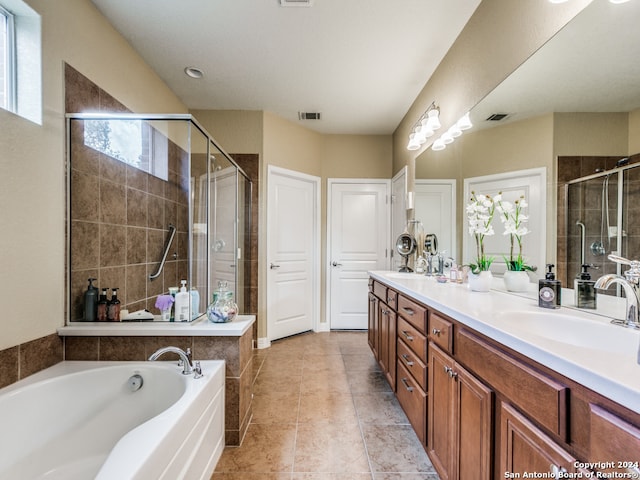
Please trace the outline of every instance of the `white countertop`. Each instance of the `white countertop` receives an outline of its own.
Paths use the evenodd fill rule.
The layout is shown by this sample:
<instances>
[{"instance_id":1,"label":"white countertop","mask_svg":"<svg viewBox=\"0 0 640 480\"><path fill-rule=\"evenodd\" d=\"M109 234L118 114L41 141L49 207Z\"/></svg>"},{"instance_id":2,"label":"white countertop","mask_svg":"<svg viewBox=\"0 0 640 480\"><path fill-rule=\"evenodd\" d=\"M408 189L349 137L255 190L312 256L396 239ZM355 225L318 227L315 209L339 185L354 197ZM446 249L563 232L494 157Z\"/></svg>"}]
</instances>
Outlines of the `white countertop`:
<instances>
[{"instance_id":1,"label":"white countertop","mask_svg":"<svg viewBox=\"0 0 640 480\"><path fill-rule=\"evenodd\" d=\"M68 325L58 329L58 335L63 336L242 336L252 325L255 321L255 315L238 315L232 322L224 323L211 323L204 315L192 322L72 322Z\"/></svg>"},{"instance_id":2,"label":"white countertop","mask_svg":"<svg viewBox=\"0 0 640 480\"><path fill-rule=\"evenodd\" d=\"M387 271L371 271L370 276L477 331L551 369L636 412L640 412L640 366L637 361L640 342L640 331L610 324L609 318L573 308L547 309L538 307L536 294L537 284L531 284L532 293L520 295L502 291L478 292L469 291L467 284L438 283L434 278L416 274L403 274ZM620 318L620 312L624 313L624 300L598 295L599 313L609 308L613 317ZM542 329L535 325L535 318L551 321L548 329ZM563 289L563 304L574 291Z\"/></svg>"}]
</instances>

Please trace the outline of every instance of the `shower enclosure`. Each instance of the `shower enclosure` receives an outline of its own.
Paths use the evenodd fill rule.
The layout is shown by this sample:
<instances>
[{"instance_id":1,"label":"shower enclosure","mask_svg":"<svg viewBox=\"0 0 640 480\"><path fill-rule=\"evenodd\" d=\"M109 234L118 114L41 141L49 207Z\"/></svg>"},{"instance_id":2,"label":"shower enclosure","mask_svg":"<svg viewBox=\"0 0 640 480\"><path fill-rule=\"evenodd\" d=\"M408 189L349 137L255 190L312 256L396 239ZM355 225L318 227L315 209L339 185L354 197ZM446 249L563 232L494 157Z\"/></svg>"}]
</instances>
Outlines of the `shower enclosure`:
<instances>
[{"instance_id":1,"label":"shower enclosure","mask_svg":"<svg viewBox=\"0 0 640 480\"><path fill-rule=\"evenodd\" d=\"M227 282L242 313L249 281L246 268L250 261L251 181L238 165L190 115L120 114L68 114L67 119L67 321L82 321L85 317L83 299L89 278L95 278L94 285L111 295L112 289L117 289L122 308L131 312L147 310L157 318L160 312L155 306L157 297L180 285L181 280L186 280L188 289L197 290L189 317L193 320L204 313L220 280Z\"/></svg>"},{"instance_id":2,"label":"shower enclosure","mask_svg":"<svg viewBox=\"0 0 640 480\"><path fill-rule=\"evenodd\" d=\"M582 263L597 266L591 272L594 279L606 273L620 273L621 267L607 259L607 256L612 253L628 258L635 259L640 258L640 230L637 226L637 222L640 217L640 171L640 163L615 167L567 181L559 188L558 263L558 277L566 287L572 288L574 278L581 270Z\"/></svg>"}]
</instances>

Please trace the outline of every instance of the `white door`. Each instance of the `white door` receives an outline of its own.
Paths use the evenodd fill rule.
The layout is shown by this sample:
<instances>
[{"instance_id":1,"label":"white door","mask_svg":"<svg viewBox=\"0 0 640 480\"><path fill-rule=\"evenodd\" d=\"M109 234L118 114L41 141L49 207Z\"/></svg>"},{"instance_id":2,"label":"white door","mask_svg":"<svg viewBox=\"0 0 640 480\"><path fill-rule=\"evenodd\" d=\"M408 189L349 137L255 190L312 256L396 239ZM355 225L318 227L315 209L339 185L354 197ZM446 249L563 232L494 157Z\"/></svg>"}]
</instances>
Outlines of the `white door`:
<instances>
[{"instance_id":1,"label":"white door","mask_svg":"<svg viewBox=\"0 0 640 480\"><path fill-rule=\"evenodd\" d=\"M235 205L237 198L237 173L235 167L230 167L217 171L212 175L211 204L212 217L211 222L211 266L212 290L217 290L219 281L227 281L229 289L233 291L234 298L238 299L235 291L236 281L237 252L236 247L237 213L234 207L230 209L230 205Z\"/></svg>"},{"instance_id":2,"label":"white door","mask_svg":"<svg viewBox=\"0 0 640 480\"><path fill-rule=\"evenodd\" d=\"M370 180L362 181L329 179L328 233L328 303L330 329L367 329L368 287L368 270L388 270L389 260L388 256L390 216L388 201L390 185L388 180L377 182Z\"/></svg>"},{"instance_id":3,"label":"white door","mask_svg":"<svg viewBox=\"0 0 640 480\"><path fill-rule=\"evenodd\" d=\"M446 252L446 256L453 257L458 263L462 263L461 259L457 258L456 243L456 181L447 179L415 180L414 207L414 218L422 222L425 234L434 234L438 237L438 252Z\"/></svg>"},{"instance_id":4,"label":"white door","mask_svg":"<svg viewBox=\"0 0 640 480\"><path fill-rule=\"evenodd\" d=\"M271 166L268 173L267 250L267 338L273 340L314 329L319 315L319 265L320 261L319 240L319 178Z\"/></svg>"}]
</instances>

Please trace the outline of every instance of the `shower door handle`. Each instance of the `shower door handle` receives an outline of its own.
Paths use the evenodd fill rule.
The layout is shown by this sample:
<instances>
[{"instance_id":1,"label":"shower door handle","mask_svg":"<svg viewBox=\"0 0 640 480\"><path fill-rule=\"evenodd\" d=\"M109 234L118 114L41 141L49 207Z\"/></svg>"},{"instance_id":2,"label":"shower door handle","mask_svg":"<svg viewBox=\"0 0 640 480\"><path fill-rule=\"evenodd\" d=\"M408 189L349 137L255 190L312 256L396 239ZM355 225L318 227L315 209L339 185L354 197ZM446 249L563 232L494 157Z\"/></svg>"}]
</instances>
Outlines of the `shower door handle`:
<instances>
[{"instance_id":1,"label":"shower door handle","mask_svg":"<svg viewBox=\"0 0 640 480\"><path fill-rule=\"evenodd\" d=\"M280 268L280 265L279 265L272 263L270 265L270 269L275 269Z\"/></svg>"},{"instance_id":2,"label":"shower door handle","mask_svg":"<svg viewBox=\"0 0 640 480\"><path fill-rule=\"evenodd\" d=\"M335 261L334 261L330 264L334 267L338 267L342 266L342 264Z\"/></svg>"}]
</instances>

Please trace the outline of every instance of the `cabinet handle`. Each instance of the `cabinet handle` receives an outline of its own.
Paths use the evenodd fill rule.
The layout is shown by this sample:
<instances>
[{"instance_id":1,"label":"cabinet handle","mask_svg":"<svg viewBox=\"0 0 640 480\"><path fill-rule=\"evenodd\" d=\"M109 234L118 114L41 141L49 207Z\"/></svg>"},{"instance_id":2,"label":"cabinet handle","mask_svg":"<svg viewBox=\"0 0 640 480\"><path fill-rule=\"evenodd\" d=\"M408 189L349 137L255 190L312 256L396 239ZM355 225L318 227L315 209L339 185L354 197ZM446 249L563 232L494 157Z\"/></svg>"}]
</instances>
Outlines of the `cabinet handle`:
<instances>
[{"instance_id":1,"label":"cabinet handle","mask_svg":"<svg viewBox=\"0 0 640 480\"><path fill-rule=\"evenodd\" d=\"M444 370L447 375L451 378L456 378L458 375L451 367L445 366L444 365Z\"/></svg>"},{"instance_id":2,"label":"cabinet handle","mask_svg":"<svg viewBox=\"0 0 640 480\"><path fill-rule=\"evenodd\" d=\"M439 336L441 332L441 330L436 328L432 328L434 329L432 331L433 335Z\"/></svg>"},{"instance_id":3,"label":"cabinet handle","mask_svg":"<svg viewBox=\"0 0 640 480\"><path fill-rule=\"evenodd\" d=\"M402 331L401 333L405 336L408 341L413 341L413 336L412 336L406 331Z\"/></svg>"},{"instance_id":4,"label":"cabinet handle","mask_svg":"<svg viewBox=\"0 0 640 480\"><path fill-rule=\"evenodd\" d=\"M388 297L387 300L388 303L393 303L393 299L392 297Z\"/></svg>"},{"instance_id":5,"label":"cabinet handle","mask_svg":"<svg viewBox=\"0 0 640 480\"><path fill-rule=\"evenodd\" d=\"M402 354L402 358L404 359L407 366L413 366L414 364L415 363L409 360L409 356L406 354Z\"/></svg>"},{"instance_id":6,"label":"cabinet handle","mask_svg":"<svg viewBox=\"0 0 640 480\"><path fill-rule=\"evenodd\" d=\"M415 311L413 309L405 307L403 307L403 311L409 315L409 316L413 316L415 313Z\"/></svg>"},{"instance_id":7,"label":"cabinet handle","mask_svg":"<svg viewBox=\"0 0 640 480\"><path fill-rule=\"evenodd\" d=\"M402 378L401 380L408 392L413 392L413 387L411 387L408 383L406 378Z\"/></svg>"}]
</instances>

